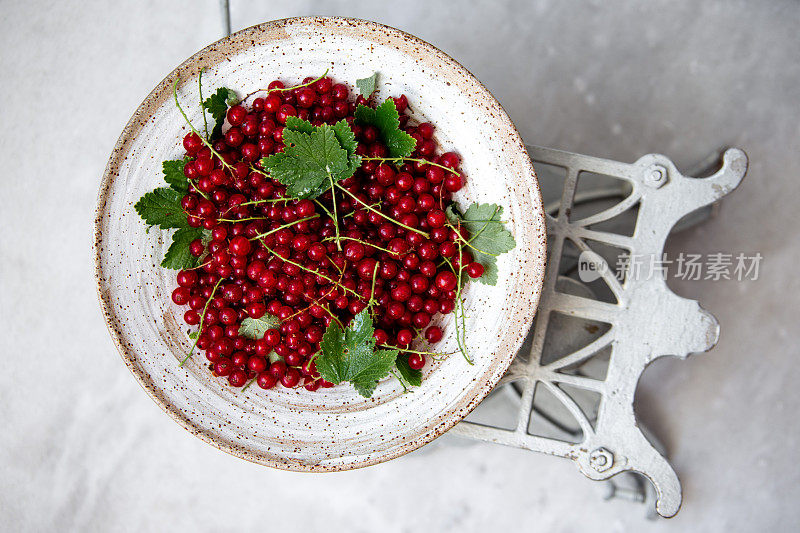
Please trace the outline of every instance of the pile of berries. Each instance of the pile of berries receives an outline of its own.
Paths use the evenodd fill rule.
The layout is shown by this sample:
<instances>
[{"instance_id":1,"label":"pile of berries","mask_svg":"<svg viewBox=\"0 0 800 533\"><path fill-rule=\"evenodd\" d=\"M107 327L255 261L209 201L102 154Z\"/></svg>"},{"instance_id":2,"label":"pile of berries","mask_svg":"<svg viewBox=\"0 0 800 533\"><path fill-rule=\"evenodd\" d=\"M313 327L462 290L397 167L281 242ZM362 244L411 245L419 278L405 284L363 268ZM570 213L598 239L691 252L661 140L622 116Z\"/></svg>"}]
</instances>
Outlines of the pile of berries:
<instances>
[{"instance_id":1,"label":"pile of berries","mask_svg":"<svg viewBox=\"0 0 800 533\"><path fill-rule=\"evenodd\" d=\"M204 257L199 268L179 271L172 301L188 308L183 318L188 325L202 325L197 342L215 376L226 376L231 386L242 387L253 378L261 388L303 386L310 391L332 386L317 374L313 359L327 326L335 319L344 325L372 301L376 344L406 349L418 335L434 344L442 338L442 329L430 323L435 314L454 311L458 280L448 262L475 279L483 274L483 268L457 241L470 236L448 224L445 210L453 193L463 187L459 156L452 152L438 154L432 123L409 125L406 96L393 99L400 114L401 128L416 139L415 162L385 162L388 152L375 127L353 124L356 105L368 103L363 97L352 98L348 87L325 77L305 87L286 90L280 81L272 81L265 97L254 98L249 110L238 104L227 110L228 130L211 144L226 165L192 132L182 142L190 160L183 170L193 185L180 202L190 225L210 230L211 242L194 241L189 248L194 257ZM283 150L283 127L289 116L297 116L318 125L347 120L358 142L357 153L366 159L353 176L339 183L351 194L333 188L315 200L285 198L285 187L260 171L260 159ZM266 331L261 340L240 336L241 322L248 317L258 319L268 313L278 318L280 325ZM418 370L427 363L422 353L408 353L408 366ZM335 197L337 222L331 215ZM281 358L269 362L272 351Z\"/></svg>"}]
</instances>

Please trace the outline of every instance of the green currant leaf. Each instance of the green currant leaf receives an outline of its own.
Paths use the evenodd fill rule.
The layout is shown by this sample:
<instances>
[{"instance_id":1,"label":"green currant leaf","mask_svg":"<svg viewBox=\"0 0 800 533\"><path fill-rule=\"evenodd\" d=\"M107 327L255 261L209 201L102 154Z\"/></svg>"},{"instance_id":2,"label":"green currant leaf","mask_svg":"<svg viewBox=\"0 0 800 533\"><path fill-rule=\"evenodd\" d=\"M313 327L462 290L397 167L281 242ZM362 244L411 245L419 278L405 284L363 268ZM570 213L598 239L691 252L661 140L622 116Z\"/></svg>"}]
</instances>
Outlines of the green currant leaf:
<instances>
[{"instance_id":1,"label":"green currant leaf","mask_svg":"<svg viewBox=\"0 0 800 533\"><path fill-rule=\"evenodd\" d=\"M406 158L411 155L416 145L416 140L404 131L400 129L399 114L393 100L389 97L385 102L376 108L361 105L357 106L355 113L356 123L372 125L378 129L382 140L388 149L390 158Z\"/></svg>"},{"instance_id":2,"label":"green currant leaf","mask_svg":"<svg viewBox=\"0 0 800 533\"><path fill-rule=\"evenodd\" d=\"M334 126L326 125L319 126L310 131L304 121L288 121L292 125L284 131L284 141L286 146L283 152L262 159L262 166L273 178L287 186L287 195L296 198L315 198L331 187L331 182L339 181L351 177L360 164L360 156L355 155L353 145L355 141L351 130L348 136L349 125L343 121Z\"/></svg>"},{"instance_id":3,"label":"green currant leaf","mask_svg":"<svg viewBox=\"0 0 800 533\"><path fill-rule=\"evenodd\" d=\"M217 138L221 136L222 130L228 107L234 104L238 101L238 97L234 91L225 87L219 87L216 92L205 100L202 104L203 108L211 113L212 117L217 121L212 131L211 138Z\"/></svg>"},{"instance_id":4,"label":"green currant leaf","mask_svg":"<svg viewBox=\"0 0 800 533\"><path fill-rule=\"evenodd\" d=\"M288 116L285 125L286 130L291 130L309 134L315 131L316 127L306 120L300 118L296 116Z\"/></svg>"},{"instance_id":5,"label":"green currant leaf","mask_svg":"<svg viewBox=\"0 0 800 533\"><path fill-rule=\"evenodd\" d=\"M347 172L341 179L346 179L353 175L361 164L361 156L356 154L356 148L358 148L358 142L352 130L346 120L343 119L333 125L333 132L339 142L339 145L347 151ZM303 133L313 133L318 128L308 121L297 117L288 117L286 120L286 128Z\"/></svg>"},{"instance_id":6,"label":"green currant leaf","mask_svg":"<svg viewBox=\"0 0 800 533\"><path fill-rule=\"evenodd\" d=\"M368 99L376 90L378 72L375 72L370 76L366 78L356 80L356 85L363 96Z\"/></svg>"},{"instance_id":7,"label":"green currant leaf","mask_svg":"<svg viewBox=\"0 0 800 533\"><path fill-rule=\"evenodd\" d=\"M267 330L279 327L280 325L280 320L276 317L266 312L263 316L257 319L249 317L242 320L238 334L246 338L255 340L263 338L263 337Z\"/></svg>"},{"instance_id":8,"label":"green currant leaf","mask_svg":"<svg viewBox=\"0 0 800 533\"><path fill-rule=\"evenodd\" d=\"M353 132L346 120L342 119L334 124L332 127L335 135L341 147L347 152L348 158L353 157L358 145Z\"/></svg>"},{"instance_id":9,"label":"green currant leaf","mask_svg":"<svg viewBox=\"0 0 800 533\"><path fill-rule=\"evenodd\" d=\"M193 256L190 252L190 243L196 239L202 239L204 236L204 230L200 228L183 227L175 231L172 237L172 243L168 249L160 266L170 269L177 270L188 269L197 267L200 263L201 258Z\"/></svg>"},{"instance_id":10,"label":"green currant leaf","mask_svg":"<svg viewBox=\"0 0 800 533\"><path fill-rule=\"evenodd\" d=\"M333 125L334 133L341 146L347 153L347 169L339 179L345 179L353 175L357 169L361 166L361 156L355 154L358 144L352 130L346 120L343 119Z\"/></svg>"},{"instance_id":11,"label":"green currant leaf","mask_svg":"<svg viewBox=\"0 0 800 533\"><path fill-rule=\"evenodd\" d=\"M184 168L189 159L185 158L182 160L176 160L164 161L162 164L162 172L165 180L170 187L179 192L187 193L189 188L189 182L184 173Z\"/></svg>"},{"instance_id":12,"label":"green currant leaf","mask_svg":"<svg viewBox=\"0 0 800 533\"><path fill-rule=\"evenodd\" d=\"M148 225L158 225L161 229L176 228L184 228L188 227L187 218L180 204L181 199L183 195L179 192L172 188L162 187L154 190L143 195L135 205L135 210Z\"/></svg>"},{"instance_id":13,"label":"green currant leaf","mask_svg":"<svg viewBox=\"0 0 800 533\"><path fill-rule=\"evenodd\" d=\"M399 354L396 360L396 367L401 376L409 385L418 386L421 384L422 374L421 370L417 369L412 369L408 363L409 354Z\"/></svg>"},{"instance_id":14,"label":"green currant leaf","mask_svg":"<svg viewBox=\"0 0 800 533\"><path fill-rule=\"evenodd\" d=\"M446 214L451 224L455 225L459 223L466 228L470 236L468 240L471 246L463 245L464 249L469 251L477 262L484 266L484 274L477 280L491 286L497 285L498 271L496 264L496 257L513 249L517 245L512 235L505 227L502 222L503 208L495 204L482 204L474 203L467 208L462 216L452 204L446 209Z\"/></svg>"},{"instance_id":15,"label":"green currant leaf","mask_svg":"<svg viewBox=\"0 0 800 533\"><path fill-rule=\"evenodd\" d=\"M343 119L332 126L335 135L341 147L347 152L348 161L357 163L355 169L360 165L360 156L354 156L358 145L352 130L346 120ZM318 128L306 120L301 119L295 116L287 117L286 128L293 131L309 134L313 133Z\"/></svg>"},{"instance_id":16,"label":"green currant leaf","mask_svg":"<svg viewBox=\"0 0 800 533\"><path fill-rule=\"evenodd\" d=\"M393 367L398 354L398 350L387 350L377 350L370 354L370 362L368 367L365 367L363 371L349 380L358 393L367 398L371 397L376 387L379 380L387 376Z\"/></svg>"},{"instance_id":17,"label":"green currant leaf","mask_svg":"<svg viewBox=\"0 0 800 533\"><path fill-rule=\"evenodd\" d=\"M314 359L317 369L321 376L328 381L337 384L346 380L347 372L347 365L345 359L344 333L338 322L334 320L329 325L326 330L320 343L320 350L316 355Z\"/></svg>"},{"instance_id":18,"label":"green currant leaf","mask_svg":"<svg viewBox=\"0 0 800 533\"><path fill-rule=\"evenodd\" d=\"M317 370L324 379L336 384L348 381L363 396L369 398L373 393L378 381L388 375L394 366L398 354L398 350L375 350L374 328L369 310L364 309L354 317L348 327L343 330L336 321L332 321L326 331L320 344L320 349L315 358Z\"/></svg>"}]
</instances>

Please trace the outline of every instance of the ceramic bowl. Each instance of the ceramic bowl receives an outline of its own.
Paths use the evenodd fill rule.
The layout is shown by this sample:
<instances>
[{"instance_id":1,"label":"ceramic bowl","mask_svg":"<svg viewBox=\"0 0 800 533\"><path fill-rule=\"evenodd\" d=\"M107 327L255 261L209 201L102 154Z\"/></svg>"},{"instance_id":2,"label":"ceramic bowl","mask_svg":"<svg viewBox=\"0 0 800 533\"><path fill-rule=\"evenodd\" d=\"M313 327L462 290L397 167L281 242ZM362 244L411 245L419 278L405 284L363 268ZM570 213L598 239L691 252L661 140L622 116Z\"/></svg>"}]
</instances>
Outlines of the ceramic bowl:
<instances>
[{"instance_id":1,"label":"ceramic bowl","mask_svg":"<svg viewBox=\"0 0 800 533\"><path fill-rule=\"evenodd\" d=\"M489 392L508 368L534 317L544 276L546 239L541 198L534 170L514 124L488 90L460 64L428 43L396 29L361 20L334 18L296 18L270 22L245 29L201 50L169 74L140 105L121 134L102 178L96 218L96 273L100 300L110 332L127 366L150 396L181 425L208 443L241 458L278 468L307 471L335 471L365 466L400 456L440 436L470 412ZM132 207L142 194L162 184L160 162L181 157L186 125L172 101L172 83L179 77L178 96L194 125L203 124L198 102L198 74L202 68L206 96L222 84L244 95L278 78L293 84L310 75L316 76L328 69L330 77L353 86L355 80L379 72L379 98L407 94L415 118L434 122L439 144L462 154L466 187L455 196L458 203L493 202L504 206L504 220L516 239L517 248L499 258L499 281L494 287L472 282L466 291L466 339L473 366L458 354L427 364L422 385L407 394L393 377L380 382L372 398L364 399L347 384L315 392L279 387L265 391L254 385L243 392L212 376L201 353L181 368L178 364L191 345L182 310L170 301L176 273L158 266L169 243L163 232L147 229ZM446 334L435 350L445 352L455 350L453 316L437 317Z\"/></svg>"}]
</instances>

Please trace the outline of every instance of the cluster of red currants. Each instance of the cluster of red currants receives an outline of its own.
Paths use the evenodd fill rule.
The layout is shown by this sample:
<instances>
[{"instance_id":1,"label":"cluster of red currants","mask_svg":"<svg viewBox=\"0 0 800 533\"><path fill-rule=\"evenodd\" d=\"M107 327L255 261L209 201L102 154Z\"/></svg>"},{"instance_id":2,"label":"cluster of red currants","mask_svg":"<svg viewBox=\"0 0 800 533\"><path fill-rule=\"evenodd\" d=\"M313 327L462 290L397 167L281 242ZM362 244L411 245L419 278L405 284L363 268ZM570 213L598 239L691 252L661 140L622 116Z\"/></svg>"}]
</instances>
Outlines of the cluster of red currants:
<instances>
[{"instance_id":1,"label":"cluster of red currants","mask_svg":"<svg viewBox=\"0 0 800 533\"><path fill-rule=\"evenodd\" d=\"M261 388L302 386L311 391L332 385L320 377L312 360L327 327L334 319L344 324L372 302L376 344L406 349L419 334L432 344L442 339L442 328L430 324L434 314L454 311L458 281L450 265L477 279L484 270L458 242L470 236L448 224L444 209L463 184L458 168L461 159L453 152L438 154L432 124L408 125L406 96L393 99L401 117L401 127L417 141L413 161L390 164L379 159L389 156L376 128L352 123L357 103L368 104L362 96L352 100L348 87L325 77L305 87L286 90L280 80L269 84L267 96L254 99L249 110L238 104L227 110L228 129L221 138L212 141L213 152L192 132L182 142L190 160L184 170L192 185L181 203L190 225L210 230L211 240L205 245L200 239L191 243L190 251L195 257L205 256L198 269L179 271L172 299L177 305L189 305L184 317L187 325L203 324L197 342L216 376L226 376L232 386L241 387L253 378ZM358 142L357 152L365 158L358 172L315 200L285 198L285 187L260 171L260 159L283 150L283 127L289 116L297 116L318 125L347 119ZM240 336L242 320L262 318L267 313L276 317L281 325L267 331L260 340ZM415 370L424 367L425 354L408 353L408 365ZM272 351L281 358L270 363Z\"/></svg>"}]
</instances>

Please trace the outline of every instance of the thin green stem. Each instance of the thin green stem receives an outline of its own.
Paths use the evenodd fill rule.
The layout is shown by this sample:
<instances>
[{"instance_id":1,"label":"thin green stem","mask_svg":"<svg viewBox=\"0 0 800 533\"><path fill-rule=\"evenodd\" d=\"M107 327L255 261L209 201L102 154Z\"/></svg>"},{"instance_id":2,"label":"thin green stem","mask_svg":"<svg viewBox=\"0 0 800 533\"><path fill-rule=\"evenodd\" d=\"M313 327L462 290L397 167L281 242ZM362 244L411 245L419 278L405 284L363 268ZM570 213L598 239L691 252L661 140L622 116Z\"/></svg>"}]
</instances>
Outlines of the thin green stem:
<instances>
[{"instance_id":1,"label":"thin green stem","mask_svg":"<svg viewBox=\"0 0 800 533\"><path fill-rule=\"evenodd\" d=\"M256 381L256 378L254 378L248 382L242 389L241 392L244 392L252 383Z\"/></svg>"},{"instance_id":2,"label":"thin green stem","mask_svg":"<svg viewBox=\"0 0 800 533\"><path fill-rule=\"evenodd\" d=\"M243 103L249 98L255 94L266 91L269 94L273 92L282 92L301 88L309 86L315 83L325 77L330 69L326 69L324 73L317 78L306 83L290 87L279 88L269 89L258 89L246 95L243 99L239 101L239 104Z\"/></svg>"},{"instance_id":3,"label":"thin green stem","mask_svg":"<svg viewBox=\"0 0 800 533\"><path fill-rule=\"evenodd\" d=\"M472 241L480 235L487 228L489 223L494 221L493 220L489 220L485 222L484 226L469 239L470 243ZM496 214L499 209L499 205L498 207L496 207L492 215L492 217Z\"/></svg>"},{"instance_id":4,"label":"thin green stem","mask_svg":"<svg viewBox=\"0 0 800 533\"><path fill-rule=\"evenodd\" d=\"M362 298L360 294L353 290L328 277L321 273L308 268L288 258L284 258L276 253L276 252L267 246L262 240L262 244L266 250L282 260L312 274L319 276L333 284L354 295L358 298Z\"/></svg>"},{"instance_id":5,"label":"thin green stem","mask_svg":"<svg viewBox=\"0 0 800 533\"><path fill-rule=\"evenodd\" d=\"M441 168L456 175L460 176L461 174L453 169L437 163L423 159L416 158L400 157L393 158L371 157L362 157L362 160L367 161L397 162L406 161L417 162L436 167Z\"/></svg>"},{"instance_id":6,"label":"thin green stem","mask_svg":"<svg viewBox=\"0 0 800 533\"><path fill-rule=\"evenodd\" d=\"M328 172L328 176L331 186L331 193L333 208L333 218L335 229L336 245L338 250L341 251L342 249L340 239L340 233L338 221L337 205L334 190L334 181L330 172Z\"/></svg>"},{"instance_id":7,"label":"thin green stem","mask_svg":"<svg viewBox=\"0 0 800 533\"><path fill-rule=\"evenodd\" d=\"M411 392L405 381L399 374L394 371L395 370L391 368L390 373L400 382L404 389L403 393L405 394L406 393Z\"/></svg>"},{"instance_id":8,"label":"thin green stem","mask_svg":"<svg viewBox=\"0 0 800 533\"><path fill-rule=\"evenodd\" d=\"M296 224L316 218L320 216L319 214L316 214L282 225L279 227L253 237L249 240L259 240L271 234L281 230L292 226Z\"/></svg>"},{"instance_id":9,"label":"thin green stem","mask_svg":"<svg viewBox=\"0 0 800 533\"><path fill-rule=\"evenodd\" d=\"M481 222L488 223L495 222L503 224L509 223L509 221L507 220L497 220L491 219L493 220L483 219L470 219L469 222Z\"/></svg>"},{"instance_id":10,"label":"thin green stem","mask_svg":"<svg viewBox=\"0 0 800 533\"><path fill-rule=\"evenodd\" d=\"M475 250L480 253L491 256L495 257L499 257L499 254L494 254L480 249L471 244L471 242L476 237L472 237L469 241L464 238L456 228L456 227L449 223L445 224L452 229L453 229L455 233L457 238L461 241L467 246ZM476 236L481 233L479 232Z\"/></svg>"},{"instance_id":11,"label":"thin green stem","mask_svg":"<svg viewBox=\"0 0 800 533\"><path fill-rule=\"evenodd\" d=\"M398 348L397 346L385 345L377 345L381 348L392 349L397 349L403 352L413 353L418 354L424 355L441 356L447 356L452 355L457 352L447 353L438 352L422 351L414 350L406 348Z\"/></svg>"},{"instance_id":12,"label":"thin green stem","mask_svg":"<svg viewBox=\"0 0 800 533\"><path fill-rule=\"evenodd\" d=\"M195 182L191 179L187 177L187 180L194 188L197 193L207 200L209 200L209 197L201 190L199 188Z\"/></svg>"},{"instance_id":13,"label":"thin green stem","mask_svg":"<svg viewBox=\"0 0 800 533\"><path fill-rule=\"evenodd\" d=\"M429 239L430 235L428 233L423 231L406 225L371 207L360 199L354 194L337 182L336 181L335 186L339 188L345 192L349 195L356 201L363 206L369 210L375 212L390 221L410 231L412 231L422 235Z\"/></svg>"},{"instance_id":14,"label":"thin green stem","mask_svg":"<svg viewBox=\"0 0 800 533\"><path fill-rule=\"evenodd\" d=\"M258 173L266 177L270 177L268 173L264 172L263 169L256 168L253 163L249 164L249 169L254 172Z\"/></svg>"},{"instance_id":15,"label":"thin green stem","mask_svg":"<svg viewBox=\"0 0 800 533\"><path fill-rule=\"evenodd\" d=\"M265 203L286 202L290 200L283 198L278 198L276 199L271 199L255 200L236 205L233 205L228 208L222 213L223 215L236 208L242 206L255 205Z\"/></svg>"},{"instance_id":16,"label":"thin green stem","mask_svg":"<svg viewBox=\"0 0 800 533\"><path fill-rule=\"evenodd\" d=\"M454 310L454 323L456 330L456 338L459 349L466 361L470 364L474 364L471 360L465 346L465 326L464 319L463 302L461 298L462 282L462 272L463 266L459 263L459 269L455 268L450 260L446 258L444 259L457 278L457 283L456 302ZM461 247L459 241L459 258L461 253ZM461 319L461 323L459 326L459 313Z\"/></svg>"},{"instance_id":17,"label":"thin green stem","mask_svg":"<svg viewBox=\"0 0 800 533\"><path fill-rule=\"evenodd\" d=\"M370 205L371 208L380 207L382 204L381 200ZM357 212L354 210L349 213L345 214L342 218L346 218L352 216Z\"/></svg>"},{"instance_id":18,"label":"thin green stem","mask_svg":"<svg viewBox=\"0 0 800 533\"><path fill-rule=\"evenodd\" d=\"M331 259L330 256L326 256L326 257L331 265L341 274L339 275L343 275L344 271L344 268L340 268L336 263L336 262Z\"/></svg>"},{"instance_id":19,"label":"thin green stem","mask_svg":"<svg viewBox=\"0 0 800 533\"><path fill-rule=\"evenodd\" d=\"M229 219L219 218L218 217L217 222L223 222L234 223L247 221L254 220L269 220L269 218L267 217L246 217L248 218L238 219Z\"/></svg>"},{"instance_id":20,"label":"thin green stem","mask_svg":"<svg viewBox=\"0 0 800 533\"><path fill-rule=\"evenodd\" d=\"M274 199L269 199L255 200L238 204L240 206L252 205L256 205L264 203L287 202L291 199L284 198L272 198Z\"/></svg>"},{"instance_id":21,"label":"thin green stem","mask_svg":"<svg viewBox=\"0 0 800 533\"><path fill-rule=\"evenodd\" d=\"M458 255L459 259L458 272L456 273L457 283L456 302L459 309L459 316L454 316L456 325L458 325L459 317L461 321L460 332L457 326L457 337L459 346L466 360L469 364L473 364L466 349L466 341L465 336L466 332L465 323L465 316L461 294L463 287L463 270L464 266L461 260L463 249L459 240L458 243ZM459 233L460 228L460 224L456 233Z\"/></svg>"},{"instance_id":22,"label":"thin green stem","mask_svg":"<svg viewBox=\"0 0 800 533\"><path fill-rule=\"evenodd\" d=\"M345 326L341 321L327 306L321 305L320 307L325 311L331 316L332 320L336 321L340 327L344 330Z\"/></svg>"},{"instance_id":23,"label":"thin green stem","mask_svg":"<svg viewBox=\"0 0 800 533\"><path fill-rule=\"evenodd\" d=\"M377 277L377 271L380 265L380 261L376 261L376 263L373 270L373 274L371 286L370 297L367 304L367 307L370 308L377 302L374 298L376 281Z\"/></svg>"},{"instance_id":24,"label":"thin green stem","mask_svg":"<svg viewBox=\"0 0 800 533\"><path fill-rule=\"evenodd\" d=\"M390 250L365 241L360 240L360 239L343 236L339 239L346 240L360 243L366 246L370 246L376 249L383 251L392 255L393 256L397 256L398 254ZM323 242L329 241L334 239L336 237L328 237L324 239L323 238Z\"/></svg>"},{"instance_id":25,"label":"thin green stem","mask_svg":"<svg viewBox=\"0 0 800 533\"><path fill-rule=\"evenodd\" d=\"M212 262L213 261L209 260L202 263L195 267L183 269L186 270L194 270L199 269Z\"/></svg>"},{"instance_id":26,"label":"thin green stem","mask_svg":"<svg viewBox=\"0 0 800 533\"><path fill-rule=\"evenodd\" d=\"M224 278L220 278L215 285L210 296L209 297L204 306L199 326L198 335L188 354L186 356L181 362L179 366L182 367L185 363L188 360L192 357L194 348L196 347L203 330L204 321L207 310L210 303L214 297L216 291L219 286L222 282Z\"/></svg>"},{"instance_id":27,"label":"thin green stem","mask_svg":"<svg viewBox=\"0 0 800 533\"><path fill-rule=\"evenodd\" d=\"M303 309L297 311L285 319L281 321L282 323L288 321L311 308L314 305L320 305L320 300L315 298L311 303ZM323 305L319 306L324 309L332 318L334 320L344 329L344 325L340 321L328 308ZM340 276L339 283L340 283L342 278ZM343 270L339 272L343 275Z\"/></svg>"},{"instance_id":28,"label":"thin green stem","mask_svg":"<svg viewBox=\"0 0 800 533\"><path fill-rule=\"evenodd\" d=\"M205 134L206 138L210 137L209 136L207 119L205 109L203 96L202 91L202 77L205 67L203 67L200 71L198 78L199 97L200 101L200 105L202 112L203 117Z\"/></svg>"},{"instance_id":29,"label":"thin green stem","mask_svg":"<svg viewBox=\"0 0 800 533\"><path fill-rule=\"evenodd\" d=\"M322 202L315 198L313 201L329 216L329 218L333 219L333 215L330 211Z\"/></svg>"},{"instance_id":30,"label":"thin green stem","mask_svg":"<svg viewBox=\"0 0 800 533\"><path fill-rule=\"evenodd\" d=\"M181 78L177 78L173 85L173 95L176 106L185 120L192 132L196 134L212 153L218 157L222 165L230 171L234 168L215 150L210 142L201 135L194 127L186 114L180 105L177 94L177 86Z\"/></svg>"}]
</instances>

